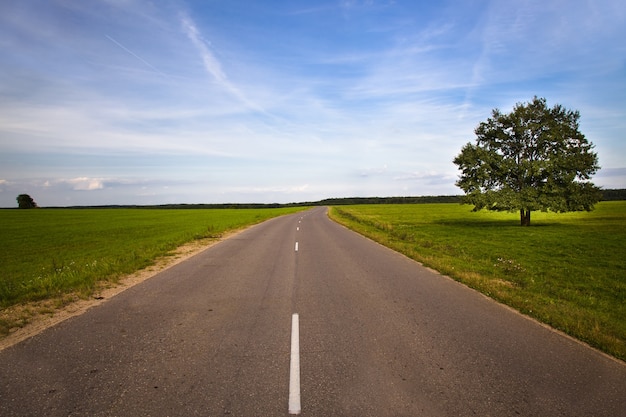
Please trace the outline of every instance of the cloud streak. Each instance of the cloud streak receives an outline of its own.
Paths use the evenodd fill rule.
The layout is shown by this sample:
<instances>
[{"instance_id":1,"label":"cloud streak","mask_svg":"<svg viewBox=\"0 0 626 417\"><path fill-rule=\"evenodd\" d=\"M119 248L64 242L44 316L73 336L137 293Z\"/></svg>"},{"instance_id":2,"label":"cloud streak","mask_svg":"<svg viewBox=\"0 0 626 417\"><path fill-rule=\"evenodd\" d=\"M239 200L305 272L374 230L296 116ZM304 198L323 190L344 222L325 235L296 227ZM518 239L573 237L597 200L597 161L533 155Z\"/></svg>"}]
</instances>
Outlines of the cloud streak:
<instances>
[{"instance_id":1,"label":"cloud streak","mask_svg":"<svg viewBox=\"0 0 626 417\"><path fill-rule=\"evenodd\" d=\"M252 110L260 112L265 112L262 108L252 101L234 84L230 80L224 71L221 63L211 51L194 22L189 16L181 13L180 20L184 31L189 39L197 49L201 57L205 69L216 81L221 87L229 92L247 107Z\"/></svg>"},{"instance_id":2,"label":"cloud streak","mask_svg":"<svg viewBox=\"0 0 626 417\"><path fill-rule=\"evenodd\" d=\"M140 61L153 71L165 77L167 77L167 75L145 60L110 36L105 34L105 37L122 49Z\"/></svg>"}]
</instances>

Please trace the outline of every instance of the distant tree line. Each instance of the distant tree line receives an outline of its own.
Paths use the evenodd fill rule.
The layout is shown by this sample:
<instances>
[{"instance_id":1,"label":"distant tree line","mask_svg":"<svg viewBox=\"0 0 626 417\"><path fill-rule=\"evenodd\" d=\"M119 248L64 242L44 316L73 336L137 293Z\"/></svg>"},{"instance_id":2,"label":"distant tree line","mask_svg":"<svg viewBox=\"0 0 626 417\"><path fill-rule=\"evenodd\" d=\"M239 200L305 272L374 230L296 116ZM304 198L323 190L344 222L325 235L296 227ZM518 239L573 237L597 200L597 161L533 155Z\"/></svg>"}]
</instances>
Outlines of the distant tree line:
<instances>
[{"instance_id":1,"label":"distant tree line","mask_svg":"<svg viewBox=\"0 0 626 417\"><path fill-rule=\"evenodd\" d=\"M602 190L602 201L609 201L626 200L626 189L609 189L605 190Z\"/></svg>"},{"instance_id":2,"label":"distant tree line","mask_svg":"<svg viewBox=\"0 0 626 417\"><path fill-rule=\"evenodd\" d=\"M95 208L112 208L163 209L249 209L295 207L322 206L352 205L369 204L417 204L440 203L462 203L465 196L457 195L442 195L438 196L388 197L364 197L330 198L312 202L286 203L287 204L273 203L266 204L258 203L231 203L209 204L174 204L152 205L116 205L84 206L62 207L63 208L82 209ZM609 201L626 200L626 189L607 189L602 191L602 201ZM37 204L27 195L21 195L17 198L21 208L28 208L37 207Z\"/></svg>"},{"instance_id":3,"label":"distant tree line","mask_svg":"<svg viewBox=\"0 0 626 417\"><path fill-rule=\"evenodd\" d=\"M462 200L462 196L415 196L413 197L363 197L341 198L335 198L325 199L315 203L311 203L310 205L348 205L371 204L416 204L439 203L460 203Z\"/></svg>"},{"instance_id":4,"label":"distant tree line","mask_svg":"<svg viewBox=\"0 0 626 417\"><path fill-rule=\"evenodd\" d=\"M418 197L365 197L331 198L313 202L271 203L227 203L205 204L173 204L151 205L112 205L84 206L62 207L65 208L80 209L97 208L104 209L109 208L113 209L117 208L158 209L249 209L272 208L297 207L344 205L375 204L409 204L432 203L460 203L463 196L420 196Z\"/></svg>"}]
</instances>

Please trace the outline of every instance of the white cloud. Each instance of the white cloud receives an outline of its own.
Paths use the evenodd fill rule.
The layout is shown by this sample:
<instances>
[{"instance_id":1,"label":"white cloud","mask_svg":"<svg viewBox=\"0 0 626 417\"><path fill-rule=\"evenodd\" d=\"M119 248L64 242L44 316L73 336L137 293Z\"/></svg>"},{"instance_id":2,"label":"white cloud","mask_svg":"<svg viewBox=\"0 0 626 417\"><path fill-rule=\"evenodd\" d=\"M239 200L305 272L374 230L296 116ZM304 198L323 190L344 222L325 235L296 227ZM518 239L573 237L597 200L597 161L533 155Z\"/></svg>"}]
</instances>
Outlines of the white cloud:
<instances>
[{"instance_id":1,"label":"white cloud","mask_svg":"<svg viewBox=\"0 0 626 417\"><path fill-rule=\"evenodd\" d=\"M82 177L65 180L61 180L60 182L69 184L74 190L81 191L89 191L100 190L104 188L104 180L101 178L95 178Z\"/></svg>"}]
</instances>

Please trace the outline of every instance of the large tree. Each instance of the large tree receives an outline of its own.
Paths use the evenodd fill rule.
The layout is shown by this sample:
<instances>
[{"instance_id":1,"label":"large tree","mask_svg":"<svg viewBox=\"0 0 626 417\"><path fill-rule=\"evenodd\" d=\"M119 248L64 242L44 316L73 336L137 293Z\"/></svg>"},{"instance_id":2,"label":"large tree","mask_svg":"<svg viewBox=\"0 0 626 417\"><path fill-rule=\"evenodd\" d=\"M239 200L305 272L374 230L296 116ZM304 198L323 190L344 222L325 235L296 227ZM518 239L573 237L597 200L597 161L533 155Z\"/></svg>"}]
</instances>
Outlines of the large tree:
<instances>
[{"instance_id":1,"label":"large tree","mask_svg":"<svg viewBox=\"0 0 626 417\"><path fill-rule=\"evenodd\" d=\"M467 143L454 161L461 171L460 179L455 184L466 193L465 202L475 205L474 210L487 209L501 211L519 211L522 226L530 226L530 214L534 210L561 212L591 210L601 197L601 190L588 180L599 168L597 154L592 151L594 147L579 130L579 112L566 109L558 104L549 109L544 98L535 97L530 103L517 103L511 113L503 114L497 109L492 110L492 116L475 128L476 144Z\"/></svg>"},{"instance_id":2,"label":"large tree","mask_svg":"<svg viewBox=\"0 0 626 417\"><path fill-rule=\"evenodd\" d=\"M18 207L22 209L36 208L38 206L37 205L33 199L27 194L21 194L16 198L18 205Z\"/></svg>"}]
</instances>

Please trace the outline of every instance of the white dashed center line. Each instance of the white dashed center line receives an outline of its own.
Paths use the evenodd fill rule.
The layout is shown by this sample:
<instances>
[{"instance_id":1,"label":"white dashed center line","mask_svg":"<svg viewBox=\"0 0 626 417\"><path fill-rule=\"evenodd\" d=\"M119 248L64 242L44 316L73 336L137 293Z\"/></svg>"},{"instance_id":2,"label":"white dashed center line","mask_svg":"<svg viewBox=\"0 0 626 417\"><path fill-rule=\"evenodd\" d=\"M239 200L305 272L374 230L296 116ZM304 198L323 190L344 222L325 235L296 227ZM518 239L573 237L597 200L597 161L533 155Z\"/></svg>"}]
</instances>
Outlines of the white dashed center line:
<instances>
[{"instance_id":1,"label":"white dashed center line","mask_svg":"<svg viewBox=\"0 0 626 417\"><path fill-rule=\"evenodd\" d=\"M298 249L298 242L296 242L295 245L295 250L297 253Z\"/></svg>"},{"instance_id":2,"label":"white dashed center line","mask_svg":"<svg viewBox=\"0 0 626 417\"><path fill-rule=\"evenodd\" d=\"M300 414L301 410L300 385L300 372L299 349L299 316L297 313L292 315L291 347L290 372L289 397L289 414Z\"/></svg>"}]
</instances>

